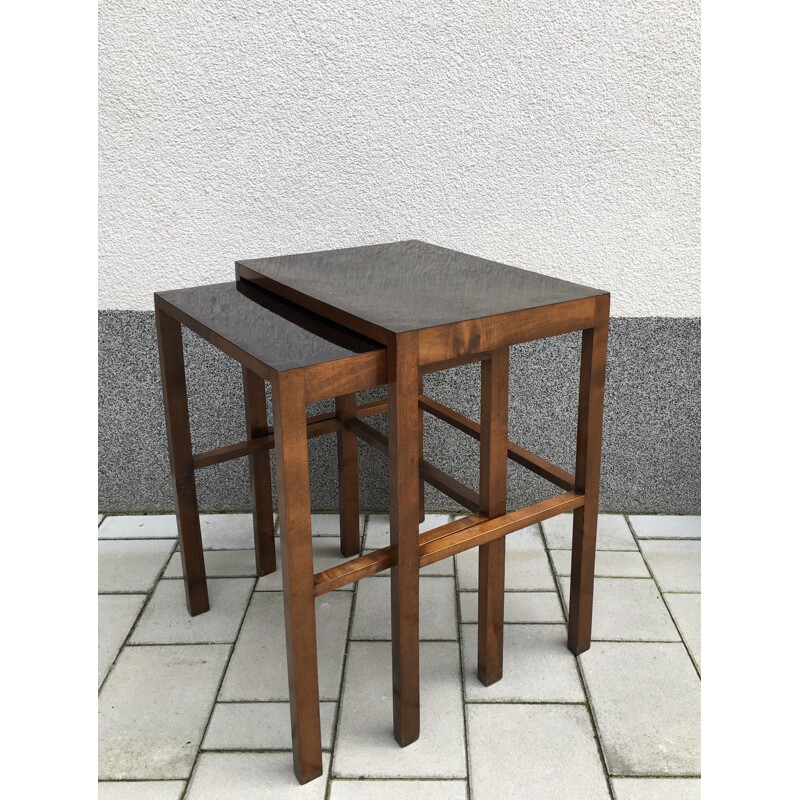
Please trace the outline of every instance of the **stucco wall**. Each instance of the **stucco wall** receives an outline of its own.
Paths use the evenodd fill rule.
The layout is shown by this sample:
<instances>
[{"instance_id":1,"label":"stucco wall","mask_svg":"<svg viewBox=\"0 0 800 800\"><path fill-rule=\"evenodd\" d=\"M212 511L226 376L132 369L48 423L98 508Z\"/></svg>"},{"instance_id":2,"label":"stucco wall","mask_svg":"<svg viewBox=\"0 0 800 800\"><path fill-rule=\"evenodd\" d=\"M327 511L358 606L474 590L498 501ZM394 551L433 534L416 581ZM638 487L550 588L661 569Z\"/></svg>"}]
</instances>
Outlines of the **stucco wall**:
<instances>
[{"instance_id":1,"label":"stucco wall","mask_svg":"<svg viewBox=\"0 0 800 800\"><path fill-rule=\"evenodd\" d=\"M234 0L100 0L100 309L150 309L154 290L230 279L234 259L415 238L611 290L613 316L699 316L699 10L695 0L525 0L521 2L417 2L413 0L333 0L265 2Z\"/></svg>"},{"instance_id":2,"label":"stucco wall","mask_svg":"<svg viewBox=\"0 0 800 800\"><path fill-rule=\"evenodd\" d=\"M232 279L235 259L415 238L612 291L613 322L609 356L601 508L612 510L690 514L699 512L699 9L696 0L529 0L522 2L417 2L410 0L263 2L236 0L100 0L99 491L103 511L164 511L171 505L152 315L152 292ZM572 469L577 355L575 336L513 349L511 425L521 443ZM242 438L241 389L237 366L190 336L187 340L195 443L202 450ZM241 509L250 505L244 464L236 462L199 473L200 503L204 510ZM426 426L426 450L436 464L471 484L476 480L476 455L457 432L433 423ZM432 394L476 416L476 385L467 367L427 378ZM336 505L331 441L311 442L312 503L320 509ZM385 459L368 451L362 460L364 507L385 508ZM509 505L528 503L540 489L510 466ZM449 502L431 492L432 508Z\"/></svg>"}]
</instances>

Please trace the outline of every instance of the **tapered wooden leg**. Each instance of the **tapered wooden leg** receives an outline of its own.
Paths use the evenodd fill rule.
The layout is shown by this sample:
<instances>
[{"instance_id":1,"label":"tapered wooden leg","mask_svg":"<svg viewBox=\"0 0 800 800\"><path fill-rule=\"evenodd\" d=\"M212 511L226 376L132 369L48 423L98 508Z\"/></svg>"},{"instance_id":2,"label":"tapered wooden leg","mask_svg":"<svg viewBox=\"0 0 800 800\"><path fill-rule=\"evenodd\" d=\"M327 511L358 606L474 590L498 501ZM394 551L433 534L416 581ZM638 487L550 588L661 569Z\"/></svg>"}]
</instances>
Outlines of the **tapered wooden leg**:
<instances>
[{"instance_id":1,"label":"tapered wooden leg","mask_svg":"<svg viewBox=\"0 0 800 800\"><path fill-rule=\"evenodd\" d=\"M209 604L193 464L181 327L180 323L156 306L156 322L167 435L173 491L175 503L187 607L192 616L205 612L209 609Z\"/></svg>"},{"instance_id":2,"label":"tapered wooden leg","mask_svg":"<svg viewBox=\"0 0 800 800\"><path fill-rule=\"evenodd\" d=\"M343 427L337 433L337 442L339 481L340 548L343 556L354 556L360 554L359 489L358 458L358 440L356 435ZM356 394L349 394L335 398L336 411L340 420L355 417Z\"/></svg>"},{"instance_id":3,"label":"tapered wooden leg","mask_svg":"<svg viewBox=\"0 0 800 800\"><path fill-rule=\"evenodd\" d=\"M256 569L258 575L265 575L276 571L276 558L269 454L266 450L249 456L250 477L253 508L253 517ZM268 434L268 421L264 379L242 366L247 434L248 440Z\"/></svg>"},{"instance_id":4,"label":"tapered wooden leg","mask_svg":"<svg viewBox=\"0 0 800 800\"><path fill-rule=\"evenodd\" d=\"M419 417L418 394L418 353L416 332L399 334L388 352L389 471L390 485L390 542L396 553L396 563L391 569L391 602L394 720L395 740L403 747L419 738L419 587L418 516L419 510L418 433Z\"/></svg>"},{"instance_id":5,"label":"tapered wooden leg","mask_svg":"<svg viewBox=\"0 0 800 800\"><path fill-rule=\"evenodd\" d=\"M480 511L491 518L506 514L509 353L508 347L493 352L481 365ZM479 548L478 639L478 678L487 686L502 678L503 662L504 588L505 558L505 536Z\"/></svg>"},{"instance_id":6,"label":"tapered wooden leg","mask_svg":"<svg viewBox=\"0 0 800 800\"><path fill-rule=\"evenodd\" d=\"M274 424L279 509L284 607L292 734L295 773L300 783L306 783L322 774L322 764L314 593L309 480L303 374L288 372L281 374L273 384Z\"/></svg>"},{"instance_id":7,"label":"tapered wooden leg","mask_svg":"<svg viewBox=\"0 0 800 800\"><path fill-rule=\"evenodd\" d=\"M594 572L601 457L602 425L609 316L609 295L598 297L595 327L584 331L582 337L576 464L576 489L585 494L585 504L574 512L573 525L570 600L568 627L568 648L577 655L589 649L591 638Z\"/></svg>"},{"instance_id":8,"label":"tapered wooden leg","mask_svg":"<svg viewBox=\"0 0 800 800\"><path fill-rule=\"evenodd\" d=\"M425 508L425 482L423 478L419 479L419 522L423 523L426 515ZM420 461L424 460L424 411L420 409L418 417L419 419L419 430L418 434L419 446L419 457ZM420 373L418 383L418 393L420 396L424 394L423 377Z\"/></svg>"}]
</instances>

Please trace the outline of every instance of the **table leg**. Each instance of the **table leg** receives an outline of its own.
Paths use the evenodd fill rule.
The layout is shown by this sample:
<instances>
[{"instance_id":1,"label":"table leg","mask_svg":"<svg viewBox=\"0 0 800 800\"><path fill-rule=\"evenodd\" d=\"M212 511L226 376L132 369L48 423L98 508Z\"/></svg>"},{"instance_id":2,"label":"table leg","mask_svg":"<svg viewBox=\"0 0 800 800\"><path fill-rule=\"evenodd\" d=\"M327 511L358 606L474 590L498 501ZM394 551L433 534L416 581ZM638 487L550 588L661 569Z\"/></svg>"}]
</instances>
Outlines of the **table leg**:
<instances>
[{"instance_id":1,"label":"table leg","mask_svg":"<svg viewBox=\"0 0 800 800\"><path fill-rule=\"evenodd\" d=\"M424 411L420 409L418 414L419 424L418 438L419 444L419 460L424 461ZM419 523L423 523L426 515L425 508L425 483L424 479L420 478L419 483ZM420 396L424 394L423 377L420 373L418 381L418 393Z\"/></svg>"},{"instance_id":2,"label":"table leg","mask_svg":"<svg viewBox=\"0 0 800 800\"><path fill-rule=\"evenodd\" d=\"M258 575L270 574L276 570L276 560L270 467L268 450L249 455L250 480L253 509L253 517L256 569ZM247 435L248 440L268 434L268 422L264 379L242 365Z\"/></svg>"},{"instance_id":3,"label":"table leg","mask_svg":"<svg viewBox=\"0 0 800 800\"><path fill-rule=\"evenodd\" d=\"M322 763L317 655L309 483L304 386L303 374L284 373L273 383L274 425L280 525L282 574L291 720L295 773L300 783L306 783L322 774Z\"/></svg>"},{"instance_id":4,"label":"table leg","mask_svg":"<svg viewBox=\"0 0 800 800\"><path fill-rule=\"evenodd\" d=\"M359 515L358 440L354 433L343 427L337 434L337 444L339 481L340 549L343 556L354 556L359 554L361 549ZM349 394L335 398L336 411L340 421L355 417L356 403L356 394Z\"/></svg>"},{"instance_id":5,"label":"table leg","mask_svg":"<svg viewBox=\"0 0 800 800\"><path fill-rule=\"evenodd\" d=\"M601 459L603 407L609 318L609 295L603 295L597 299L596 321L594 328L583 331L581 356L576 463L576 489L585 494L585 504L574 511L572 550L570 599L568 627L568 648L577 655L589 649L591 637L594 571Z\"/></svg>"},{"instance_id":6,"label":"table leg","mask_svg":"<svg viewBox=\"0 0 800 800\"><path fill-rule=\"evenodd\" d=\"M208 595L194 473L186 386L181 324L156 305L156 322L167 435L173 492L175 503L187 607L192 617L209 610Z\"/></svg>"},{"instance_id":7,"label":"table leg","mask_svg":"<svg viewBox=\"0 0 800 800\"><path fill-rule=\"evenodd\" d=\"M492 352L489 358L481 362L481 427L480 450L480 511L491 518L506 514L508 415L509 351L507 347ZM505 536L479 547L478 642L478 677L487 687L502 678L503 662L504 588L505 558Z\"/></svg>"},{"instance_id":8,"label":"table leg","mask_svg":"<svg viewBox=\"0 0 800 800\"><path fill-rule=\"evenodd\" d=\"M388 350L389 479L390 483L390 542L396 553L396 563L391 569L391 603L394 713L394 735L399 745L404 746L419 738L419 553L418 549L419 523L418 427L419 423L418 388L418 352L416 331L398 335Z\"/></svg>"}]
</instances>

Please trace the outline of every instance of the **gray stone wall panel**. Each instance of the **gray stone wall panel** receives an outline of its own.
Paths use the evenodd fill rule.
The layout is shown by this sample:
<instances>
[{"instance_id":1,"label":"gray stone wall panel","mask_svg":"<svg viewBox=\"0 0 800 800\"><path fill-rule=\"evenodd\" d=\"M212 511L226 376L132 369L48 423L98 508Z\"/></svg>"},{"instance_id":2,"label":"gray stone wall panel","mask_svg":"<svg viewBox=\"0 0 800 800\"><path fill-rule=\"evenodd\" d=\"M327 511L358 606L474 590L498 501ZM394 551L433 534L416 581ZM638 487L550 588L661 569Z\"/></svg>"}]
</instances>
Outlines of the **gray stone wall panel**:
<instances>
[{"instance_id":1,"label":"gray stone wall panel","mask_svg":"<svg viewBox=\"0 0 800 800\"><path fill-rule=\"evenodd\" d=\"M700 510L700 321L693 318L612 318L608 361L601 510L643 513L697 514ZM153 313L140 311L100 311L99 316L99 507L105 513L170 512L172 505ZM509 426L513 440L567 469L573 468L580 336L573 334L512 347ZM194 449L200 451L242 440L245 435L240 366L189 331L185 331L185 353ZM478 450L476 441L430 417L426 417L426 458L469 485L478 487ZM250 509L250 496L244 459L197 472L199 506L206 512ZM473 364L425 377L426 393L477 420L479 416L479 368ZM335 436L324 436L309 442L312 504L316 510L334 510L338 503ZM386 459L362 443L360 450L362 508L385 511L388 504ZM509 467L509 508L519 507L554 494L551 485L510 462ZM429 509L457 510L452 501L428 487L426 501ZM361 394L362 401L383 395L382 388ZM318 403L308 413L329 409L332 403ZM374 422L385 430L380 417Z\"/></svg>"}]
</instances>

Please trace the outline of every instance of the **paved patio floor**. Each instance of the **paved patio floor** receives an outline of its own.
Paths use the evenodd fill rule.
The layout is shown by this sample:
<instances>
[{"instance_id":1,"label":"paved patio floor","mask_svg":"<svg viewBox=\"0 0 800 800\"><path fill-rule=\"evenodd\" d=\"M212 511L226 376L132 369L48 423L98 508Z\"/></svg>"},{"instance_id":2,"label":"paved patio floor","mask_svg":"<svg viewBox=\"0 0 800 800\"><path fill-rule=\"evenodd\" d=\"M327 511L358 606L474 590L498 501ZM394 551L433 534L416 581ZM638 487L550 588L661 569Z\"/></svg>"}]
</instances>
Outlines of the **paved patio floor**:
<instances>
[{"instance_id":1,"label":"paved patio floor","mask_svg":"<svg viewBox=\"0 0 800 800\"><path fill-rule=\"evenodd\" d=\"M700 517L601 515L598 538L593 645L577 659L567 650L565 616L569 585L570 520L567 515L507 536L505 658L504 679L487 689L476 678L477 550L424 568L421 580L421 735L417 742L401 750L393 740L388 576L375 576L316 600L325 775L300 788L293 776L280 573L255 579L250 514L202 516L211 611L192 619L186 613L174 516L99 517L99 800L247 800L279 798L430 800L561 800L693 800L700 797ZM340 561L336 515L313 516L315 567L318 571ZM388 545L388 517L368 514L362 519L365 550ZM444 524L449 516L429 514L425 526Z\"/></svg>"}]
</instances>

